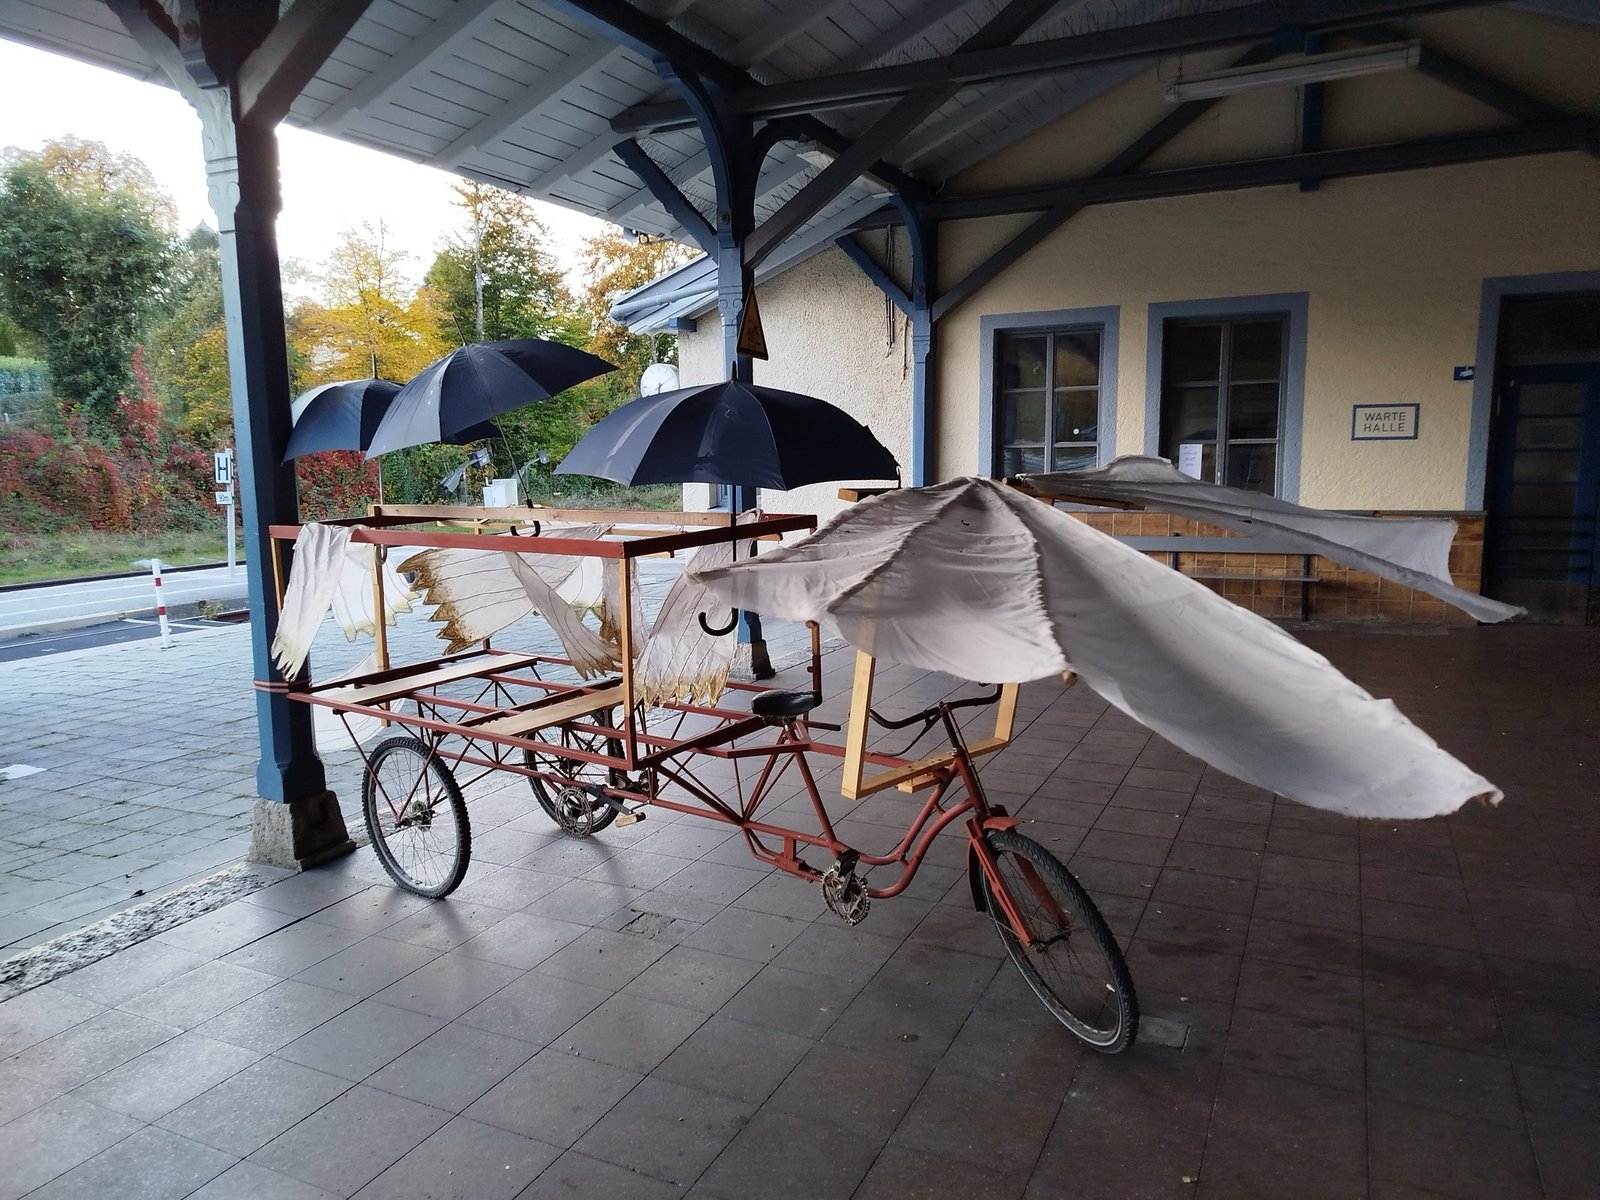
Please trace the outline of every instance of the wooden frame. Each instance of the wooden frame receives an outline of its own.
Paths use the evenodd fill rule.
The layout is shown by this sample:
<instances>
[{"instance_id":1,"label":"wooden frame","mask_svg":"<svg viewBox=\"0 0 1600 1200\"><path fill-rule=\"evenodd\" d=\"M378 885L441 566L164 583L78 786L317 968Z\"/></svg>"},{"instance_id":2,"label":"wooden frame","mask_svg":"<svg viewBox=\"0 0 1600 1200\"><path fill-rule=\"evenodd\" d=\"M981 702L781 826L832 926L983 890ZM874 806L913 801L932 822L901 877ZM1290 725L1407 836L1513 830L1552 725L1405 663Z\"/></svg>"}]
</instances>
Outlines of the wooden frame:
<instances>
[{"instance_id":1,"label":"wooden frame","mask_svg":"<svg viewBox=\"0 0 1600 1200\"><path fill-rule=\"evenodd\" d=\"M940 782L940 777L933 772L952 763L956 757L955 750L948 750L867 776L866 771L868 752L866 747L876 666L875 657L858 650L853 678L851 708L846 727L846 741L841 792L846 799L861 799L892 787L908 793L928 788ZM993 734L967 746L968 755L974 758L1000 750L1010 743L1014 732L1019 684L1009 683L1001 686Z\"/></svg>"}]
</instances>

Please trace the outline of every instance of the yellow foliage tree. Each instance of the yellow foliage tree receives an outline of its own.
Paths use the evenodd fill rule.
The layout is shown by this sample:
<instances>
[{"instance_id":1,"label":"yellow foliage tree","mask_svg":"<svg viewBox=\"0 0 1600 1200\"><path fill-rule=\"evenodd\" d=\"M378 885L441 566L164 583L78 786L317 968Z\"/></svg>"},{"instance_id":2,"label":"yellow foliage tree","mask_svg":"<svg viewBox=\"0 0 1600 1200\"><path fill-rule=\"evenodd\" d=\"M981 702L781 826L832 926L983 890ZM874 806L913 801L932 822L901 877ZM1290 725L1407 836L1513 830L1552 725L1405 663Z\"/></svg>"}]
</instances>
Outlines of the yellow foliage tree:
<instances>
[{"instance_id":1,"label":"yellow foliage tree","mask_svg":"<svg viewBox=\"0 0 1600 1200\"><path fill-rule=\"evenodd\" d=\"M689 261L695 253L678 243L653 238L640 243L615 228L587 240L584 249L585 285L583 299L591 314L590 351L618 365L620 371L606 379L630 395L637 394L638 381L644 369L656 361L676 361L676 337L671 334L635 334L608 316L610 307L624 294L647 283Z\"/></svg>"},{"instance_id":2,"label":"yellow foliage tree","mask_svg":"<svg viewBox=\"0 0 1600 1200\"><path fill-rule=\"evenodd\" d=\"M303 303L294 315L291 343L300 360L300 384L305 387L332 381L378 376L404 382L453 346L439 332L447 319L431 288L414 288L404 269L411 256L388 245L384 225L344 230L343 240L331 255L323 281L323 301Z\"/></svg>"}]
</instances>

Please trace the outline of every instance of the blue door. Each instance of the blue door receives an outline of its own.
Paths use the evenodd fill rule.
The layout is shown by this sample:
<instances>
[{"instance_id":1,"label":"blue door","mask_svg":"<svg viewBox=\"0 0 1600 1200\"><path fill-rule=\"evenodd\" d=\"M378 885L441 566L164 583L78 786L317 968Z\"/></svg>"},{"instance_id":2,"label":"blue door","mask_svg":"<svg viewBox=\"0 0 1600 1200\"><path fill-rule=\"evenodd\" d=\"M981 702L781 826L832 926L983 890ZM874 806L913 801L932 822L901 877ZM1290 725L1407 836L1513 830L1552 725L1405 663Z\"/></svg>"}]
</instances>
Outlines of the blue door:
<instances>
[{"instance_id":1,"label":"blue door","mask_svg":"<svg viewBox=\"0 0 1600 1200\"><path fill-rule=\"evenodd\" d=\"M1485 592L1528 608L1532 619L1582 624L1600 619L1600 601L1595 580L1600 506L1600 363L1574 363L1507 368L1497 391L1492 440L1485 553Z\"/></svg>"}]
</instances>

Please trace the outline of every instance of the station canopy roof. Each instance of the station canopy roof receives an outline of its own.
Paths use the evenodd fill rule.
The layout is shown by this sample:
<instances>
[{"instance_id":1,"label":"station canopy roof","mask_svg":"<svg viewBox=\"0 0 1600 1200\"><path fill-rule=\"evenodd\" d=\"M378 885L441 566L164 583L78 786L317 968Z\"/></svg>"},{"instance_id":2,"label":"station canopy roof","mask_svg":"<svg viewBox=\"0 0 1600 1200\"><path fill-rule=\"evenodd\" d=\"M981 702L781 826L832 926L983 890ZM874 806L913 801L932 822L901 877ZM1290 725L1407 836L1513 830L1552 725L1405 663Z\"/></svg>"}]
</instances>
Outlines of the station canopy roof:
<instances>
[{"instance_id":1,"label":"station canopy roof","mask_svg":"<svg viewBox=\"0 0 1600 1200\"><path fill-rule=\"evenodd\" d=\"M637 149L706 217L714 218L715 192L705 145L681 98L652 60L665 57L704 80L725 107L789 125L762 165L756 204L758 222L775 216L854 142L871 140L878 155L846 185L798 222L764 255L760 275L770 275L859 226L886 207L892 187L908 180L933 197L973 166L1142 72L1176 53L1276 46L1287 52L1284 32L1361 29L1471 4L1453 0L636 0L296 0L282 5L281 27L303 17L334 47L289 105L287 122L598 216L647 234L697 241L624 159ZM7 0L0 7L0 35L158 83L166 76L118 16L119 8L175 21L200 6L191 0ZM702 259L652 289L660 301L635 314L655 326L705 304L712 266ZM1512 7L1593 24L1597 11L1592 0L1519 0Z\"/></svg>"}]
</instances>

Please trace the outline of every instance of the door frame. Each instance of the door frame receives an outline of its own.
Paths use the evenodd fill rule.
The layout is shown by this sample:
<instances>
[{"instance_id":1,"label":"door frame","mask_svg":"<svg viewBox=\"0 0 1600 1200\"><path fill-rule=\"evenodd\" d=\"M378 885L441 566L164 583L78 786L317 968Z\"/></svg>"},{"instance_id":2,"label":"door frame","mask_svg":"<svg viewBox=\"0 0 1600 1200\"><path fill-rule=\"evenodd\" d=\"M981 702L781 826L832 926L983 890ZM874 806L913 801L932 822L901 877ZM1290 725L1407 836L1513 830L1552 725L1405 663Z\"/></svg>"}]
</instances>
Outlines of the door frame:
<instances>
[{"instance_id":1,"label":"door frame","mask_svg":"<svg viewBox=\"0 0 1600 1200\"><path fill-rule=\"evenodd\" d=\"M1498 369L1498 338L1503 301L1508 297L1600 291L1600 271L1565 272L1485 278L1482 286L1477 341L1477 360L1474 366L1471 416L1468 445L1465 510L1475 512L1486 511L1488 473L1494 391Z\"/></svg>"}]
</instances>

